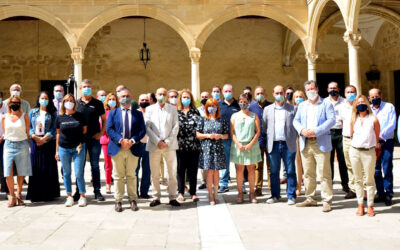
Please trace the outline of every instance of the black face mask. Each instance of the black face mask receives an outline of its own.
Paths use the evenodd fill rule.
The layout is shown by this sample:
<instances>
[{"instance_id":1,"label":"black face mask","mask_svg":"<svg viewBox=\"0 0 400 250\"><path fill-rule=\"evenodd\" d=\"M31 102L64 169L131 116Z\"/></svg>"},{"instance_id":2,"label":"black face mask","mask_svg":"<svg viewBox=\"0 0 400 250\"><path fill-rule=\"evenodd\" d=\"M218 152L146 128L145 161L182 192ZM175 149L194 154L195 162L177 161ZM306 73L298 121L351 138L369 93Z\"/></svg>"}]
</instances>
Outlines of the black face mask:
<instances>
[{"instance_id":1,"label":"black face mask","mask_svg":"<svg viewBox=\"0 0 400 250\"><path fill-rule=\"evenodd\" d=\"M371 99L373 100L371 101L374 106L380 106L381 102L381 98L373 98L375 99Z\"/></svg>"},{"instance_id":2,"label":"black face mask","mask_svg":"<svg viewBox=\"0 0 400 250\"><path fill-rule=\"evenodd\" d=\"M253 94L249 93L247 94L250 101L252 100L252 95Z\"/></svg>"},{"instance_id":3,"label":"black face mask","mask_svg":"<svg viewBox=\"0 0 400 250\"><path fill-rule=\"evenodd\" d=\"M11 104L10 107L13 111L16 111L20 109L20 104Z\"/></svg>"},{"instance_id":4,"label":"black face mask","mask_svg":"<svg viewBox=\"0 0 400 250\"><path fill-rule=\"evenodd\" d=\"M139 106L144 109L150 105L150 103L148 102L141 102L140 101Z\"/></svg>"},{"instance_id":5,"label":"black face mask","mask_svg":"<svg viewBox=\"0 0 400 250\"><path fill-rule=\"evenodd\" d=\"M205 105L208 99L205 99L205 98L201 100L201 104L204 105Z\"/></svg>"},{"instance_id":6,"label":"black face mask","mask_svg":"<svg viewBox=\"0 0 400 250\"><path fill-rule=\"evenodd\" d=\"M360 104L356 106L356 108L358 112L362 112L366 111L368 107L367 106L366 104Z\"/></svg>"},{"instance_id":7,"label":"black face mask","mask_svg":"<svg viewBox=\"0 0 400 250\"><path fill-rule=\"evenodd\" d=\"M330 92L329 90L329 95L332 96L337 96L338 95L338 91L332 90Z\"/></svg>"},{"instance_id":8,"label":"black face mask","mask_svg":"<svg viewBox=\"0 0 400 250\"><path fill-rule=\"evenodd\" d=\"M287 93L286 98L288 99L286 100L292 101L293 99L293 93Z\"/></svg>"}]
</instances>

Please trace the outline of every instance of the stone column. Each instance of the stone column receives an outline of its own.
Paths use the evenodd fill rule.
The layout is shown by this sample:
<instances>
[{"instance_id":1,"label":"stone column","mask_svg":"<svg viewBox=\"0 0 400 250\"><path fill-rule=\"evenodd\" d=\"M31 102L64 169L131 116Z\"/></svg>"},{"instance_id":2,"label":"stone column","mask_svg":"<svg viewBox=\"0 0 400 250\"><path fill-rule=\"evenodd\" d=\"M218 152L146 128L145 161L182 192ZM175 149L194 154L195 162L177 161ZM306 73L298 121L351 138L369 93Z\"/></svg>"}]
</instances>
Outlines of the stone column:
<instances>
[{"instance_id":1,"label":"stone column","mask_svg":"<svg viewBox=\"0 0 400 250\"><path fill-rule=\"evenodd\" d=\"M191 83L192 93L195 100L200 100L200 81L199 62L201 54L200 49L194 47L190 49L191 67Z\"/></svg>"},{"instance_id":2,"label":"stone column","mask_svg":"<svg viewBox=\"0 0 400 250\"><path fill-rule=\"evenodd\" d=\"M71 55L71 56L74 61L74 74L75 80L77 85L74 91L75 93L75 97L78 98L81 96L81 92L79 88L79 86L82 81L82 62L84 57L83 52L81 47L75 47L77 48L73 48L73 52Z\"/></svg>"},{"instance_id":3,"label":"stone column","mask_svg":"<svg viewBox=\"0 0 400 250\"><path fill-rule=\"evenodd\" d=\"M306 58L308 62L308 80L311 80L316 81L316 61L318 57L318 54L315 52L310 52L306 54Z\"/></svg>"},{"instance_id":4,"label":"stone column","mask_svg":"<svg viewBox=\"0 0 400 250\"><path fill-rule=\"evenodd\" d=\"M357 89L357 93L360 94L362 93L361 82L361 75L359 59L358 52L359 47L359 43L362 38L360 33L358 32L354 33L350 31L346 31L343 38L344 40L348 45L349 68L349 84L355 86Z\"/></svg>"}]
</instances>

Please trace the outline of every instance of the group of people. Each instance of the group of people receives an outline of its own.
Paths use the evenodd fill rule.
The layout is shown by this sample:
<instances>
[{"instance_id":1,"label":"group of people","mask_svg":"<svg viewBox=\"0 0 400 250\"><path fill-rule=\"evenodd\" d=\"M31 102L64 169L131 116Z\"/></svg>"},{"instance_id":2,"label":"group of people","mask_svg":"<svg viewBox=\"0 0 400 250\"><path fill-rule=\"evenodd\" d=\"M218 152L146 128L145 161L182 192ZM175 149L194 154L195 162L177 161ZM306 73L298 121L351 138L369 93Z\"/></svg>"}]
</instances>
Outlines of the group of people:
<instances>
[{"instance_id":1,"label":"group of people","mask_svg":"<svg viewBox=\"0 0 400 250\"><path fill-rule=\"evenodd\" d=\"M229 192L230 164L235 164L238 194L236 202L243 203L246 190L244 183L249 182L249 202L258 203L257 196L263 195L264 161L267 166L268 183L272 196L265 202L272 204L280 201L281 195L280 184L287 183L287 203L299 207L317 206L316 189L318 180L320 181L323 212L331 211L333 192L332 187L334 159L338 160L342 187L347 199L356 198L358 203L357 215L364 215L364 200L367 200L367 215L374 216L373 203L379 201L391 206L393 194L393 156L396 115L393 105L383 101L380 89L371 89L368 97L358 94L356 88L350 85L345 88L345 97L340 97L338 84L332 81L328 86L329 97L324 99L319 96L319 89L316 81L307 81L304 85L305 92L277 85L273 90L273 102L267 102L265 88L257 86L254 91L247 86L236 100L233 85L214 86L210 92L201 92L201 106L196 108L196 101L188 88L180 91L160 88L155 93L141 94L135 102L131 90L122 85L117 86L116 92L107 93L101 89L94 98L92 81L83 80L79 87L83 96L77 100L72 94L64 94L64 88L60 84L54 87L54 100L45 90L38 94L34 109L30 109L29 103L21 98L22 87L15 83L10 88L10 97L3 101L3 95L0 91L0 146L2 191L9 194L9 207L24 204L21 194L25 176L29 176L27 198L32 201L50 201L60 196L60 190L57 161L61 162L64 184L67 195L65 205L70 207L77 201L79 206L87 206L84 170L87 155L89 156L95 200L104 201L101 191L99 159L103 149L106 189L109 194L114 181L115 211L123 211L122 203L126 186L130 207L134 211L138 211L137 200L151 198L150 207L161 205L160 175L163 175L165 164L168 174L169 205L180 206L187 191L194 203L200 200L196 194L198 169L201 169L202 183L199 188L208 188L210 205L218 204L218 193ZM296 197L301 194L301 183L304 183L306 200L296 204ZM71 173L73 163L76 180L76 191L73 196ZM280 172L283 161L284 176L280 181ZM17 193L14 189L14 176L17 176ZM152 198L148 193L151 184L153 189ZM142 174L139 182L138 174L140 169Z\"/></svg>"}]
</instances>

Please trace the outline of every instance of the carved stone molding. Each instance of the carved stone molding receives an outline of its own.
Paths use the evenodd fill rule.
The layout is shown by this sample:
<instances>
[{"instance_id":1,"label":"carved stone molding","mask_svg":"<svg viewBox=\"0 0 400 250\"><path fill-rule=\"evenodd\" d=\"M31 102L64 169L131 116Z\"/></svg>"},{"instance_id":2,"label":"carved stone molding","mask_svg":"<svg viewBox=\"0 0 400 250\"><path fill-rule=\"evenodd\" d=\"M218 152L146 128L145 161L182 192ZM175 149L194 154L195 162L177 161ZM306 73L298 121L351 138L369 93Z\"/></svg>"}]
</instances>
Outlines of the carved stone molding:
<instances>
[{"instance_id":1,"label":"carved stone molding","mask_svg":"<svg viewBox=\"0 0 400 250\"><path fill-rule=\"evenodd\" d=\"M308 61L313 64L315 64L317 59L318 59L318 53L314 52L308 52L305 56Z\"/></svg>"},{"instance_id":2,"label":"carved stone molding","mask_svg":"<svg viewBox=\"0 0 400 250\"><path fill-rule=\"evenodd\" d=\"M82 64L83 58L84 60L84 55L83 51L81 47L74 47L71 56L75 63L76 64Z\"/></svg>"},{"instance_id":3,"label":"carved stone molding","mask_svg":"<svg viewBox=\"0 0 400 250\"><path fill-rule=\"evenodd\" d=\"M346 31L343 37L344 41L349 44L350 43L354 46L358 46L360 41L361 41L362 37L360 32L353 33L353 32Z\"/></svg>"},{"instance_id":4,"label":"carved stone molding","mask_svg":"<svg viewBox=\"0 0 400 250\"><path fill-rule=\"evenodd\" d=\"M199 48L193 47L190 50L190 57L192 61L192 62L197 63L199 62L201 56L201 52Z\"/></svg>"}]
</instances>

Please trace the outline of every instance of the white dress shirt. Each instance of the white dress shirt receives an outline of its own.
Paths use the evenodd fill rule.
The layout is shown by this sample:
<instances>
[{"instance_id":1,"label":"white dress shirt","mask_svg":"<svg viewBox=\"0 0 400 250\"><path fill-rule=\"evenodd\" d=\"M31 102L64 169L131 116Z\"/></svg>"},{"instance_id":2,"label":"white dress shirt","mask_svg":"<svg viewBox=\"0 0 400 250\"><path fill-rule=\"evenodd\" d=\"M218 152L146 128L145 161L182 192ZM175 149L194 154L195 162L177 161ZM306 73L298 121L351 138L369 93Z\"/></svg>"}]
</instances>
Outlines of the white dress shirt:
<instances>
[{"instance_id":1,"label":"white dress shirt","mask_svg":"<svg viewBox=\"0 0 400 250\"><path fill-rule=\"evenodd\" d=\"M334 101L329 95L329 97L324 99L324 101L329 102L331 103L334 109L336 118L336 122L334 126L330 129L342 129L342 123L340 119L339 118L339 111L341 107L341 105L347 102L346 99L340 96L339 96L337 101Z\"/></svg>"},{"instance_id":2,"label":"white dress shirt","mask_svg":"<svg viewBox=\"0 0 400 250\"><path fill-rule=\"evenodd\" d=\"M274 141L286 141L285 132L285 128L286 112L282 105L282 107L275 106L274 113Z\"/></svg>"},{"instance_id":3,"label":"white dress shirt","mask_svg":"<svg viewBox=\"0 0 400 250\"><path fill-rule=\"evenodd\" d=\"M53 102L55 107L57 111L57 114L60 114L61 108L62 100L63 99L59 100L55 98L54 100L53 98Z\"/></svg>"},{"instance_id":4,"label":"white dress shirt","mask_svg":"<svg viewBox=\"0 0 400 250\"><path fill-rule=\"evenodd\" d=\"M346 137L351 137L350 128L352 116L352 105L346 101L346 102L341 105L340 104L339 113L337 119L342 122L342 129L343 127L342 135Z\"/></svg>"},{"instance_id":5,"label":"white dress shirt","mask_svg":"<svg viewBox=\"0 0 400 250\"><path fill-rule=\"evenodd\" d=\"M130 107L127 109L121 106L122 123L123 130L122 133L122 137L124 137L125 133L125 122L126 110L128 113L129 124L129 128L131 131L132 118L131 107ZM135 143L134 139L133 141L132 139L133 143Z\"/></svg>"},{"instance_id":6,"label":"white dress shirt","mask_svg":"<svg viewBox=\"0 0 400 250\"><path fill-rule=\"evenodd\" d=\"M318 109L319 105L323 102L319 103L318 101L314 104L307 102L307 129L311 129L314 130L318 125L318 121L317 117L318 113Z\"/></svg>"},{"instance_id":7,"label":"white dress shirt","mask_svg":"<svg viewBox=\"0 0 400 250\"><path fill-rule=\"evenodd\" d=\"M371 104L371 108L373 112L378 119L380 124L380 139L381 139L385 141L389 139L393 139L394 137L394 131L396 127L396 112L394 107L393 104L385 102L382 101L380 105L379 109L374 109L376 108L372 105Z\"/></svg>"},{"instance_id":8,"label":"white dress shirt","mask_svg":"<svg viewBox=\"0 0 400 250\"><path fill-rule=\"evenodd\" d=\"M157 108L155 113L157 120L158 124L157 124L159 131L160 134L159 135L160 140L165 140L168 136L166 133L166 128L165 126L168 115L165 105L162 107L159 105L157 105Z\"/></svg>"}]
</instances>

